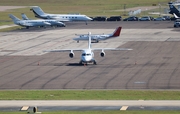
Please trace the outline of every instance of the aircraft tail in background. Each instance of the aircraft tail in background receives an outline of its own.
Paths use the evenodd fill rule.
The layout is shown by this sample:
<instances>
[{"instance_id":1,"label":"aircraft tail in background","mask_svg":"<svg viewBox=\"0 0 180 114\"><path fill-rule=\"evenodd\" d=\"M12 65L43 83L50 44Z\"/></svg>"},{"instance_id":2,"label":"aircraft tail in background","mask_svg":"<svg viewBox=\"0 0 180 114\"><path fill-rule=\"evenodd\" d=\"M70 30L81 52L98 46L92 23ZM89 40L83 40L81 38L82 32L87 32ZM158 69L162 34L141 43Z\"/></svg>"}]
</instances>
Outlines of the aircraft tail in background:
<instances>
[{"instance_id":1,"label":"aircraft tail in background","mask_svg":"<svg viewBox=\"0 0 180 114\"><path fill-rule=\"evenodd\" d=\"M29 19L23 12L21 15L23 20L29 20Z\"/></svg>"},{"instance_id":2,"label":"aircraft tail in background","mask_svg":"<svg viewBox=\"0 0 180 114\"><path fill-rule=\"evenodd\" d=\"M180 17L180 13L178 9L176 8L172 2L169 2L169 6L170 10L169 8L170 12L169 13L173 15L175 14L179 17Z\"/></svg>"}]
</instances>

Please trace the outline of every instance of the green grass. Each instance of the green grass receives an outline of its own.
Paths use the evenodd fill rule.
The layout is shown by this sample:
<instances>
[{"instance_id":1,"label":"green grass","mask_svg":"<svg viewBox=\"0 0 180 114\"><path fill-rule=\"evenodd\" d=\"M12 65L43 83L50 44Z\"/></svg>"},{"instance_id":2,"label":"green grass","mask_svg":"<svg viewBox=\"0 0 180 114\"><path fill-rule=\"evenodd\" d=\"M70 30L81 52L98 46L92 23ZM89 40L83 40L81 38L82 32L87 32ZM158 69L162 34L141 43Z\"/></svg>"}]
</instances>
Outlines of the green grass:
<instances>
[{"instance_id":1,"label":"green grass","mask_svg":"<svg viewBox=\"0 0 180 114\"><path fill-rule=\"evenodd\" d=\"M179 111L54 111L52 112L42 112L42 114L179 114ZM0 112L0 114L28 114L25 112Z\"/></svg>"},{"instance_id":2,"label":"green grass","mask_svg":"<svg viewBox=\"0 0 180 114\"><path fill-rule=\"evenodd\" d=\"M154 91L132 90L15 90L10 91L6 90L8 91L0 91L0 100L180 100L180 91Z\"/></svg>"},{"instance_id":3,"label":"green grass","mask_svg":"<svg viewBox=\"0 0 180 114\"><path fill-rule=\"evenodd\" d=\"M94 16L101 15L106 16L117 15L121 15L125 12L123 11L113 11L116 10L124 9L124 5L126 4L126 8L136 7L141 6L152 6L152 4L157 4L157 6L160 2L163 5L167 6L167 2L169 2L169 0L135 0L137 1L129 0L47 0L49 1L45 0L1 0L0 5L1 6L27 6L27 8L14 9L5 11L0 13L0 20L11 20L8 18L8 14L11 13L20 17L20 14L23 13L27 14L28 17L33 18L34 18L34 14L29 10L31 8L28 6L40 6L45 12L50 13L78 13L85 14L89 16Z\"/></svg>"},{"instance_id":4,"label":"green grass","mask_svg":"<svg viewBox=\"0 0 180 114\"><path fill-rule=\"evenodd\" d=\"M8 32L21 29L23 27L19 26L13 26L15 27L10 27L2 29L0 29L0 32Z\"/></svg>"}]
</instances>

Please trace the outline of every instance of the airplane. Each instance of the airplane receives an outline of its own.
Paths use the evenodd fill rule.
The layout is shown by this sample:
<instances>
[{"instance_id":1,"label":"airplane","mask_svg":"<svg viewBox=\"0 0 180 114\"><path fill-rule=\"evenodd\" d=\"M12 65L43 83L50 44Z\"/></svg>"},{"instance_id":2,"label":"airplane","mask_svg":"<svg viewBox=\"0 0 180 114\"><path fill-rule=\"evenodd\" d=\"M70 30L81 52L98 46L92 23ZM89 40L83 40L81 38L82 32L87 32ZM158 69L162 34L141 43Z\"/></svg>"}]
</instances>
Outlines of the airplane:
<instances>
[{"instance_id":1,"label":"airplane","mask_svg":"<svg viewBox=\"0 0 180 114\"><path fill-rule=\"evenodd\" d=\"M173 15L174 14L175 14L179 17L180 17L180 13L178 9L174 6L172 2L169 2L170 13L169 11L169 13Z\"/></svg>"},{"instance_id":2,"label":"airplane","mask_svg":"<svg viewBox=\"0 0 180 114\"><path fill-rule=\"evenodd\" d=\"M46 22L47 22L51 24L51 26L63 27L67 26L65 24L61 22L56 20L47 19L45 20L40 20ZM23 12L21 15L23 20L30 20Z\"/></svg>"},{"instance_id":3,"label":"airplane","mask_svg":"<svg viewBox=\"0 0 180 114\"><path fill-rule=\"evenodd\" d=\"M83 65L87 65L89 63L93 63L95 65L97 64L95 58L94 60L94 55L93 51L96 51L101 50L100 56L103 57L105 56L105 52L104 52L105 50L118 51L128 51L133 49L123 48L91 48L91 32L89 32L88 35L89 35L88 48L86 49L66 49L56 50L44 51L47 52L65 52L70 51L69 56L71 58L73 58L75 55L73 51L80 51L82 52L79 64L81 65L85 64Z\"/></svg>"},{"instance_id":4,"label":"airplane","mask_svg":"<svg viewBox=\"0 0 180 114\"><path fill-rule=\"evenodd\" d=\"M29 27L33 27L38 26L43 27L51 25L49 22L47 22L40 20L21 20L15 16L11 14L9 14L9 17L13 20L14 24L19 25L25 27L27 28L25 29L29 29Z\"/></svg>"},{"instance_id":5,"label":"airplane","mask_svg":"<svg viewBox=\"0 0 180 114\"><path fill-rule=\"evenodd\" d=\"M113 33L109 34L101 34L97 35L99 34L95 35L91 35L91 40L96 42L97 43L101 40L105 40L111 38L118 37L119 36L121 31L121 27L117 27ZM78 44L80 40L88 40L89 36L88 34L83 34L81 35L77 35L80 37L72 39L76 41L77 41Z\"/></svg>"},{"instance_id":6,"label":"airplane","mask_svg":"<svg viewBox=\"0 0 180 114\"><path fill-rule=\"evenodd\" d=\"M52 14L44 13L44 11L38 6L31 6L33 7L29 10L32 10L35 15L35 17L45 19L55 19L59 21L65 22L70 21L89 21L93 20L89 17L85 15L77 14Z\"/></svg>"}]
</instances>

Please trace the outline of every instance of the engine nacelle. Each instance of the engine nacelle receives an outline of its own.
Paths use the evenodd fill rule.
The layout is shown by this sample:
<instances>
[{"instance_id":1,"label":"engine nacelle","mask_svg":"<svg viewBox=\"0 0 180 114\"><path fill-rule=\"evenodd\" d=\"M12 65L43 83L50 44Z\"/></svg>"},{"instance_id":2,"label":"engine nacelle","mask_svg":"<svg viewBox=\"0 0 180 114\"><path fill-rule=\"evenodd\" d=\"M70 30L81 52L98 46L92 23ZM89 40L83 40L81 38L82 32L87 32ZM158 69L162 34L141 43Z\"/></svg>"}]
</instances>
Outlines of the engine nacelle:
<instances>
[{"instance_id":1,"label":"engine nacelle","mask_svg":"<svg viewBox=\"0 0 180 114\"><path fill-rule=\"evenodd\" d=\"M72 52L70 54L69 52L69 57L72 58L76 55Z\"/></svg>"},{"instance_id":2,"label":"engine nacelle","mask_svg":"<svg viewBox=\"0 0 180 114\"><path fill-rule=\"evenodd\" d=\"M105 52L102 51L100 54L101 57L104 57L105 56Z\"/></svg>"}]
</instances>

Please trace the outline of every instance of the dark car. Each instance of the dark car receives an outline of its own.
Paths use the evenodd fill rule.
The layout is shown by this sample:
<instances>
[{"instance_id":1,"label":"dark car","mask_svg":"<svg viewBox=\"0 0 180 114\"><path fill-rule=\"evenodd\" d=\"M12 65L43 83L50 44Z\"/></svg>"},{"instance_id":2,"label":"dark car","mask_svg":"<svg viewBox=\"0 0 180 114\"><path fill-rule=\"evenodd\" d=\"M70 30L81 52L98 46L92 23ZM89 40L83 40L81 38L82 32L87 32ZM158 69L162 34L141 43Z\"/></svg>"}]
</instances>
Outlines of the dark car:
<instances>
[{"instance_id":1,"label":"dark car","mask_svg":"<svg viewBox=\"0 0 180 114\"><path fill-rule=\"evenodd\" d=\"M99 17L95 17L94 16L93 21L106 21L107 18L104 16L97 16Z\"/></svg>"},{"instance_id":2,"label":"dark car","mask_svg":"<svg viewBox=\"0 0 180 114\"><path fill-rule=\"evenodd\" d=\"M164 16L162 17L166 19L164 20L169 20L170 22L171 18L170 16Z\"/></svg>"},{"instance_id":3,"label":"dark car","mask_svg":"<svg viewBox=\"0 0 180 114\"><path fill-rule=\"evenodd\" d=\"M123 21L138 21L139 20L138 17L133 16L123 19Z\"/></svg>"},{"instance_id":4,"label":"dark car","mask_svg":"<svg viewBox=\"0 0 180 114\"><path fill-rule=\"evenodd\" d=\"M121 16L112 16L108 18L107 17L107 21L121 21Z\"/></svg>"}]
</instances>

